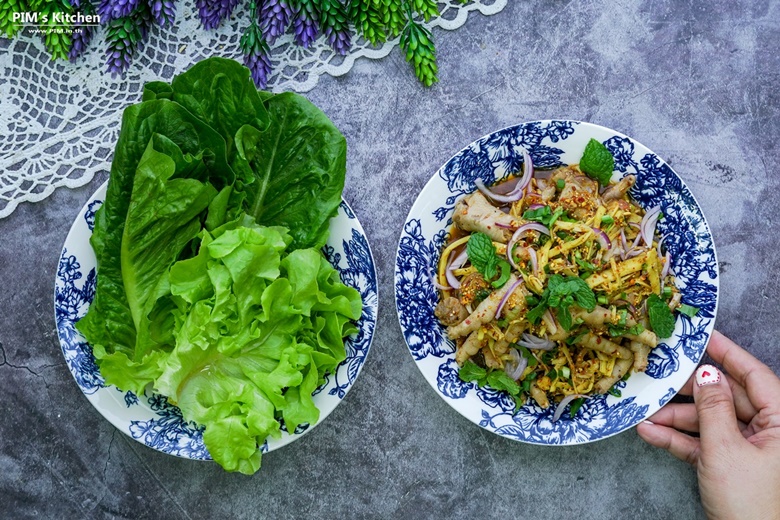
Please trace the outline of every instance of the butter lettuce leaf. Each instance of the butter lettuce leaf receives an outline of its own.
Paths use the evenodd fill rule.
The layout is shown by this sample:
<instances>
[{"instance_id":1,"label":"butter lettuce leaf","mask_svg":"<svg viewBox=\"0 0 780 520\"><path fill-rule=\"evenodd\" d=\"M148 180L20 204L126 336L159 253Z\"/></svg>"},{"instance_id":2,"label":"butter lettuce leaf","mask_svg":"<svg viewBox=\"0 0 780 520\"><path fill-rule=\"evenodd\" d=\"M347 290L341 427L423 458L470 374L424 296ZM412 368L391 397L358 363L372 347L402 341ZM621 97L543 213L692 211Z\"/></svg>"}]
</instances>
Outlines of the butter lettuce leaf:
<instances>
[{"instance_id":1,"label":"butter lettuce leaf","mask_svg":"<svg viewBox=\"0 0 780 520\"><path fill-rule=\"evenodd\" d=\"M166 395L181 408L184 417L205 426L204 441L213 458L228 470L253 473L261 466L260 447L267 438L281 436L278 418L283 420L288 431L294 431L299 424L316 422L320 417L311 395L326 373L333 370L346 355L343 338L355 329L351 321L359 318L362 307L359 292L339 282L337 273L318 250L310 249L287 251L291 239L284 228L261 226L243 221L242 227L229 224L212 232L203 231L198 254L192 258L179 261L170 268L170 295L162 298L175 304L174 346L161 364L161 373L154 383L156 390Z\"/></svg>"}]
</instances>

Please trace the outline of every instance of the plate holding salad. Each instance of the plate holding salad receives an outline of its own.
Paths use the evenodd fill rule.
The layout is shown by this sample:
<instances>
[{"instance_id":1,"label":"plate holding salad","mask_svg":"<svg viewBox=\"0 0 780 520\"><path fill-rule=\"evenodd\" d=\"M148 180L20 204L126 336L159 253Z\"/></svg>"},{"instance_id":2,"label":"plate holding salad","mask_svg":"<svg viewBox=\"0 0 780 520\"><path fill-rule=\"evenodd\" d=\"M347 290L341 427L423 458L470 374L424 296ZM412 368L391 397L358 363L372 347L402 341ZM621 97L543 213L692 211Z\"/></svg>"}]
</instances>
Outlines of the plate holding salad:
<instances>
[{"instance_id":1,"label":"plate holding salad","mask_svg":"<svg viewBox=\"0 0 780 520\"><path fill-rule=\"evenodd\" d=\"M472 143L447 162L426 185L409 214L400 241L396 265L396 304L405 339L418 368L443 399L472 421L489 430L515 440L540 444L576 444L608 437L633 426L665 404L687 380L703 354L716 314L718 286L715 250L706 220L689 190L671 168L647 148L627 136L596 125L566 119L524 123L495 132Z\"/></svg>"},{"instance_id":2,"label":"plate holding salad","mask_svg":"<svg viewBox=\"0 0 780 520\"><path fill-rule=\"evenodd\" d=\"M142 102L125 109L108 180L78 214L63 248L55 286L55 316L62 350L74 378L95 407L122 432L159 451L188 458L216 461L227 470L251 474L260 469L262 453L291 442L323 420L345 396L365 362L376 322L377 288L374 264L365 234L350 207L342 199L346 168L346 140L325 115L305 98L293 93L273 94L256 90L246 68L230 60L212 58L199 63L169 83L147 83Z\"/></svg>"}]
</instances>

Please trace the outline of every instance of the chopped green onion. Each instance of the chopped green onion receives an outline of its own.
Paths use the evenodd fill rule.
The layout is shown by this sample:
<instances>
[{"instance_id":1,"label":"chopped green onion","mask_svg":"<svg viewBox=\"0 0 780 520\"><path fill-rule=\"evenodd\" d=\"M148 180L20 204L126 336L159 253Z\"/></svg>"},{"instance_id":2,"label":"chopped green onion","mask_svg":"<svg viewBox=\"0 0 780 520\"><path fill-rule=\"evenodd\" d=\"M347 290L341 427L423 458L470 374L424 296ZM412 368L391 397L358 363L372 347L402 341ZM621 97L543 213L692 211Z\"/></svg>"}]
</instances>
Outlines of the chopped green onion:
<instances>
[{"instance_id":1,"label":"chopped green onion","mask_svg":"<svg viewBox=\"0 0 780 520\"><path fill-rule=\"evenodd\" d=\"M671 297L673 292L671 287L669 286L665 286L662 292L662 296L667 299Z\"/></svg>"},{"instance_id":2,"label":"chopped green onion","mask_svg":"<svg viewBox=\"0 0 780 520\"><path fill-rule=\"evenodd\" d=\"M695 307L685 304L683 304L678 308L679 312L680 312L692 318L693 317L698 313L699 309Z\"/></svg>"},{"instance_id":3,"label":"chopped green onion","mask_svg":"<svg viewBox=\"0 0 780 520\"><path fill-rule=\"evenodd\" d=\"M615 397L621 397L622 395L622 393L620 389L616 388L613 386L607 393Z\"/></svg>"},{"instance_id":4,"label":"chopped green onion","mask_svg":"<svg viewBox=\"0 0 780 520\"><path fill-rule=\"evenodd\" d=\"M529 307L533 307L539 304L539 300L536 296L532 295L528 295L527 297L526 295L526 302L528 306Z\"/></svg>"},{"instance_id":5,"label":"chopped green onion","mask_svg":"<svg viewBox=\"0 0 780 520\"><path fill-rule=\"evenodd\" d=\"M561 368L560 372L560 376L564 379L569 379L571 374L570 373L570 368L565 366Z\"/></svg>"},{"instance_id":6,"label":"chopped green onion","mask_svg":"<svg viewBox=\"0 0 780 520\"><path fill-rule=\"evenodd\" d=\"M562 190L565 186L565 180L563 179L559 179L556 181L556 185L559 190Z\"/></svg>"},{"instance_id":7,"label":"chopped green onion","mask_svg":"<svg viewBox=\"0 0 780 520\"><path fill-rule=\"evenodd\" d=\"M613 223L614 225L614 220L612 216L608 215L605 215L601 217L601 221L603 225L604 224L610 227Z\"/></svg>"},{"instance_id":8,"label":"chopped green onion","mask_svg":"<svg viewBox=\"0 0 780 520\"><path fill-rule=\"evenodd\" d=\"M602 305L607 305L609 300L608 300L607 296L603 295L601 295L597 297L597 299L598 303Z\"/></svg>"}]
</instances>

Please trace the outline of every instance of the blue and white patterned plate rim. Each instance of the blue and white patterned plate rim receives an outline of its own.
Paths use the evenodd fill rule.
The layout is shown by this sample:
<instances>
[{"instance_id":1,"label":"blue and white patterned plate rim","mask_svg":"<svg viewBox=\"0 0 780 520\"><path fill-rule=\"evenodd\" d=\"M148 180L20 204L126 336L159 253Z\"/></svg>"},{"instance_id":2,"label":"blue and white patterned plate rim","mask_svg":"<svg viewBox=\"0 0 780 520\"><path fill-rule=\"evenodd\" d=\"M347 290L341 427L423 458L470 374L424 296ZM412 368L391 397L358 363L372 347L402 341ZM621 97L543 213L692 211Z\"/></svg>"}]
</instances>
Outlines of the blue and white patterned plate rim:
<instances>
[{"instance_id":1,"label":"blue and white patterned plate rim","mask_svg":"<svg viewBox=\"0 0 780 520\"><path fill-rule=\"evenodd\" d=\"M602 126L574 120L541 120L516 124L483 136L460 150L436 172L421 191L411 209L401 232L395 266L395 297L399 323L413 359L427 381L446 402L469 420L488 430L513 440L544 445L582 444L609 437L632 427L654 413L674 396L688 379L703 356L713 328L717 311L719 286L716 253L709 227L694 196L676 173L651 150L628 136ZM514 414L514 403L505 393L463 382L458 378L453 346L432 312L439 298L431 280L457 198L474 191L474 180L479 178L489 185L519 169L522 159L521 146L529 151L538 167L577 163L590 136L603 142L614 155L618 175L635 174L638 180L631 192L633 199L646 208L661 204L665 216L657 225L674 260L672 265L683 294L683 302L701 308L697 317L678 316L674 334L653 350L647 371L617 385L623 397L600 396L587 400L573 420L567 413L554 424L551 420L555 407L544 410L533 404L527 404Z\"/></svg>"},{"instance_id":2,"label":"blue and white patterned plate rim","mask_svg":"<svg viewBox=\"0 0 780 520\"><path fill-rule=\"evenodd\" d=\"M165 396L155 395L140 396L104 384L89 346L75 328L76 321L85 314L94 295L96 276L94 253L89 243L95 215L105 195L107 183L103 183L79 212L69 232L61 253L55 282L54 303L56 325L62 351L69 369L79 387L88 399L103 416L123 433L151 448L180 457L199 460L212 460L203 443L203 428L183 419L179 409L169 404ZM377 278L374 259L363 228L347 202L342 199L337 215L331 220L330 236L323 252L328 260L338 271L343 282L359 290L364 303L362 317L357 321L358 331L345 341L348 356L314 393L314 400L321 413L318 423L301 425L292 433L287 432L282 423L282 438L268 439L261 448L264 453L288 444L323 422L349 391L365 363L375 331L378 306Z\"/></svg>"}]
</instances>

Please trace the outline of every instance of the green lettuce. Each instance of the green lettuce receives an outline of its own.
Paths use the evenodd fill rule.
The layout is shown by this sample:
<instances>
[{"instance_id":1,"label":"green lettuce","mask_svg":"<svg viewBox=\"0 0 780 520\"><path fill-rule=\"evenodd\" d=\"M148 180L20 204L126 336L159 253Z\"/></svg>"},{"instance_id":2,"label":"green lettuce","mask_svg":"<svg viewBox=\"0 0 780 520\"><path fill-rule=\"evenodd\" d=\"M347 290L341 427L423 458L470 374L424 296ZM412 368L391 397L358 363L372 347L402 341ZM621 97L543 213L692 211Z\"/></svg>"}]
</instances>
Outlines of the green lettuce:
<instances>
[{"instance_id":1,"label":"green lettuce","mask_svg":"<svg viewBox=\"0 0 780 520\"><path fill-rule=\"evenodd\" d=\"M172 81L146 84L142 102L125 109L104 204L97 213L91 242L97 258L98 272L95 300L77 326L92 347L105 382L141 394L147 389L166 395L181 408L185 418L205 426L204 441L213 458L228 470L253 473L261 466L259 447L266 438L280 435L280 419L291 432L300 424L316 422L320 418L311 393L345 358L343 338L353 332L363 304L357 292L341 283L335 270L318 250L327 240L329 223L340 203L346 171L346 140L319 109L299 95L261 93L253 87L248 70L230 59L213 58L201 62Z\"/></svg>"}]
</instances>

